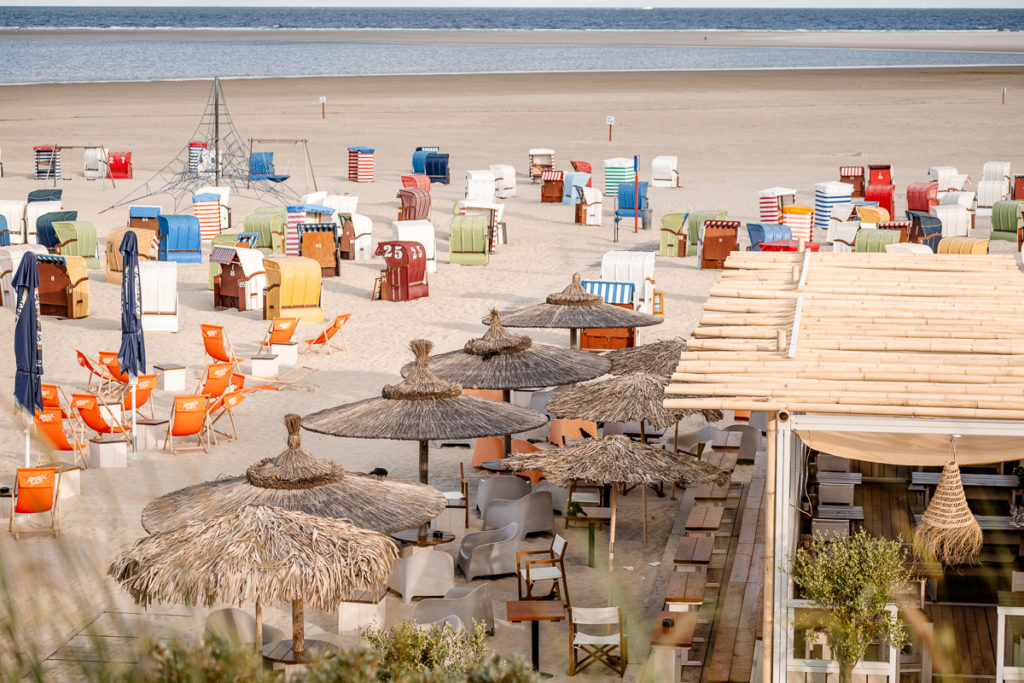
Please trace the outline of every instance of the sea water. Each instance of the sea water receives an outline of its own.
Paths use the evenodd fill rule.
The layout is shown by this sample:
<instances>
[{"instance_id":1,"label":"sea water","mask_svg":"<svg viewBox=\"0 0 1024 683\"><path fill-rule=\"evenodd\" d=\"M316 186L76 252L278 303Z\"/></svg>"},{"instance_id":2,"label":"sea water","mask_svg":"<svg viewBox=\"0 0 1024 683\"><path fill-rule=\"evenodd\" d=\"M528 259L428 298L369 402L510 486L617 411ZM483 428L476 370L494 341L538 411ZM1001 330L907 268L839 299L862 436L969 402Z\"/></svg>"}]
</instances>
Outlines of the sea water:
<instances>
[{"instance_id":1,"label":"sea water","mask_svg":"<svg viewBox=\"0 0 1024 683\"><path fill-rule=\"evenodd\" d=\"M915 50L584 45L551 44L551 34L568 30L600 31L859 31L874 30L990 32L1024 30L1024 10L956 10L678 9L632 10L588 9L230 8L0 7L0 28L12 32L0 41L0 84L60 82L160 80L362 75L571 71L622 71L896 67L901 66L991 66L1024 64L1024 53ZM365 31L404 30L430 32L440 30L512 30L522 32L521 44L405 42L317 40L317 32L340 29ZM530 44L530 34L546 33L544 44ZM261 40L250 31L265 31L270 40ZM237 39L223 37L229 31L240 31ZM84 39L72 31L96 32ZM219 32L207 39L201 38L203 31Z\"/></svg>"}]
</instances>

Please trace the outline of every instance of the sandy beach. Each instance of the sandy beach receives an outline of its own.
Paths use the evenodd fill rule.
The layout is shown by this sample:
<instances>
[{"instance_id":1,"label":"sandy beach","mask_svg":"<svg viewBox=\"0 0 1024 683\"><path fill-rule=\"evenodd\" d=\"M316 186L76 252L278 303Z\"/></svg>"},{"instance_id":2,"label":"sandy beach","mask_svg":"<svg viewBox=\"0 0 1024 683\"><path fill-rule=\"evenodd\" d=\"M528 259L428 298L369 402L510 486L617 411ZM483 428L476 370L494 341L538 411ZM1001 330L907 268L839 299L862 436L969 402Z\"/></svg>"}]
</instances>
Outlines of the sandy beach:
<instances>
[{"instance_id":1,"label":"sandy beach","mask_svg":"<svg viewBox=\"0 0 1024 683\"><path fill-rule=\"evenodd\" d=\"M240 474L249 463L285 449L284 413L306 413L378 394L383 384L397 382L412 338L432 339L436 351L453 350L484 331L479 319L493 306L507 311L537 302L568 284L573 271L599 278L601 255L612 249L657 251L657 224L664 213L719 208L743 222L757 219L757 190L774 185L798 187L798 203L813 204L813 183L838 179L838 166L890 162L894 168L897 216L903 213L907 183L927 178L928 166L950 165L978 179L985 161L1000 159L1024 169L1018 142L1024 103L1024 70L1017 68L753 72L604 73L252 80L222 82L230 113L242 138L307 138L319 190L359 195L359 212L374 220L374 241L389 239L398 204L395 195L417 145L436 145L451 155L451 185L433 185L432 219L438 231L438 271L430 277L430 297L411 302L370 301L370 288L383 262L344 262L340 277L324 280L324 317L350 312L347 353L303 358L319 371L295 389L252 394L235 414L242 439L217 445L210 453L145 452L131 458L128 469L90 469L82 474L82 495L65 501L62 539L0 537L0 556L20 609L46 603L46 613L28 617L35 647L44 658L105 613L143 613L103 573L112 556L143 534L139 512L152 497L224 474ZM135 179L111 183L83 179L81 150L69 150L64 157L63 205L96 225L101 236L127 224L127 206L101 211L138 188L187 146L208 99L209 81L18 86L0 87L1 198L24 198L28 191L50 185L32 178L32 146L93 144L133 153ZM613 198L607 197L601 228L573 225L571 207L539 203L539 187L525 179L528 148L554 147L560 169L576 158L600 168L603 158L639 155L642 178L649 178L651 158L664 153L679 156L682 188L651 188L655 230L633 234L632 224L612 243ZM463 196L465 170L509 163L517 168L518 196L505 201L509 240L485 268L448 264L448 228L453 202ZM199 323L222 324L242 357L253 353L268 324L256 312L214 311L205 263L179 266L180 332L146 334L149 363L180 362L197 376L205 365ZM117 350L120 337L119 289L98 270L90 271L90 317L80 320L42 319L45 380L83 391L87 378L73 351ZM633 614L650 615L660 602L656 574L679 503L651 497L651 543L639 541L639 495L627 497L616 569L625 579ZM640 342L688 335L718 272L698 270L696 259L658 259L654 278L665 297L664 324L640 331ZM416 447L411 443L335 439L303 432L304 447L355 472L384 466L395 479L416 479ZM897 35L856 33L791 37L790 45L1012 50L1024 48L1021 34L984 36L979 44L958 34ZM186 623L198 633L207 610L162 606L141 617L124 617L125 629ZM21 461L21 424L6 411L0 423L0 480L7 484ZM470 450L431 449L431 484L452 491ZM370 185L347 181L347 146L374 146L376 178ZM298 194L314 190L303 171L301 154L285 146L268 147ZM489 645L501 653L528 653L528 626L503 624ZM585 567L585 532L571 536L571 562L582 586L599 587L603 569ZM703 45L699 35L602 36L601 40ZM776 34L712 34L716 44L774 45ZM551 627L547 669L562 671L564 627ZM259 203L233 194L231 205L236 228ZM565 332L529 330L535 341L567 346ZM14 317L7 307L0 314L0 339L11 340ZM502 40L502 35L457 33L444 40ZM284 606L268 610L267 621L284 626L288 618ZM172 397L157 392L156 415L167 417ZM310 615L312 626L330 631L334 615ZM382 40L381 32L357 33L336 39ZM298 336L313 336L322 326L302 322ZM13 386L14 358L9 354L4 386ZM616 116L613 141L609 143L606 115ZM977 234L986 235L989 220L978 217ZM646 652L642 641L632 656L641 664ZM321 119L320 96L327 97L327 119ZM514 595L513 579L502 579L503 590ZM483 473L472 472L471 496ZM630 666L627 681L639 674L640 666ZM1013 249L1000 241L992 251ZM581 605L591 596L576 591Z\"/></svg>"}]
</instances>

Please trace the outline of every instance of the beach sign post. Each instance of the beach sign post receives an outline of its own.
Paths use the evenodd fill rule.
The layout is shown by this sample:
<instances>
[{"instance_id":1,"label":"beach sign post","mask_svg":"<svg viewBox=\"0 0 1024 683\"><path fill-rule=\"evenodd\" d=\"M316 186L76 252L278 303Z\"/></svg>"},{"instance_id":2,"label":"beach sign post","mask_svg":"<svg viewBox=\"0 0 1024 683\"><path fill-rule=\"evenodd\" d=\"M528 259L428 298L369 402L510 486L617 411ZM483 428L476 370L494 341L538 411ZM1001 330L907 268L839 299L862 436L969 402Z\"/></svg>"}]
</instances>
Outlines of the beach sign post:
<instances>
[{"instance_id":1,"label":"beach sign post","mask_svg":"<svg viewBox=\"0 0 1024 683\"><path fill-rule=\"evenodd\" d=\"M321 105L322 113L322 119L325 119L325 107L327 99L325 96L320 96L319 100Z\"/></svg>"},{"instance_id":2,"label":"beach sign post","mask_svg":"<svg viewBox=\"0 0 1024 683\"><path fill-rule=\"evenodd\" d=\"M638 168L638 155L634 155L633 159L634 163L634 190L635 194L634 201L634 233L638 233L639 205L639 191Z\"/></svg>"},{"instance_id":3,"label":"beach sign post","mask_svg":"<svg viewBox=\"0 0 1024 683\"><path fill-rule=\"evenodd\" d=\"M609 135L608 139L610 143L612 140L612 133L613 127L615 120L614 116L606 116L606 122L609 128Z\"/></svg>"}]
</instances>

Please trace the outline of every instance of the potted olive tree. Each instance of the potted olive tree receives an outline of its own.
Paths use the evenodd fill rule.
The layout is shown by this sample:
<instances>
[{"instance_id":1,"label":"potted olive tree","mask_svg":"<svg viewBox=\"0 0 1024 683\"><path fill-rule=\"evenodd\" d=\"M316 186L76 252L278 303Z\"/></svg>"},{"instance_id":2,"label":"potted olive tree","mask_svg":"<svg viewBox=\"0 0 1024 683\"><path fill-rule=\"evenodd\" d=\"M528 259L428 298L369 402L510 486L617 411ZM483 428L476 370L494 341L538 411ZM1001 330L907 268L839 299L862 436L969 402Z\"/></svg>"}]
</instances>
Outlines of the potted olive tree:
<instances>
[{"instance_id":1,"label":"potted olive tree","mask_svg":"<svg viewBox=\"0 0 1024 683\"><path fill-rule=\"evenodd\" d=\"M840 683L851 683L854 666L864 657L870 643L880 642L901 648L907 643L907 633L901 620L886 609L889 599L911 578L904 565L904 555L899 542L869 536L862 530L855 535L841 539L834 536L816 535L809 549L800 548L791 559L793 580L805 598L811 601L822 613L815 623L826 633L833 656L840 666Z\"/></svg>"}]
</instances>

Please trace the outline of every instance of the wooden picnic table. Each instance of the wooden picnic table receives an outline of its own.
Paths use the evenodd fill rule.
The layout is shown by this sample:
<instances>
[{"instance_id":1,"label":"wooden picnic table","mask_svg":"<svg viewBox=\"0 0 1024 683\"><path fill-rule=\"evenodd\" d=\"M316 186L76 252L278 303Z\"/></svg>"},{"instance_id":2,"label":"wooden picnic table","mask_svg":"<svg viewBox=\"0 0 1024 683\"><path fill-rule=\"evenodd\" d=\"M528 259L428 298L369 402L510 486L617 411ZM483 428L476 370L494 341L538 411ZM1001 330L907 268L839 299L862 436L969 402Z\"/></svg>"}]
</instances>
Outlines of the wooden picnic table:
<instances>
[{"instance_id":1,"label":"wooden picnic table","mask_svg":"<svg viewBox=\"0 0 1024 683\"><path fill-rule=\"evenodd\" d=\"M717 531L721 523L723 517L724 509L720 507L705 505L695 505L690 511L686 521L685 527L688 532L712 532Z\"/></svg>"},{"instance_id":2,"label":"wooden picnic table","mask_svg":"<svg viewBox=\"0 0 1024 683\"><path fill-rule=\"evenodd\" d=\"M674 560L675 564L692 565L709 565L714 547L714 538L707 536L685 536L680 538L676 554Z\"/></svg>"},{"instance_id":3,"label":"wooden picnic table","mask_svg":"<svg viewBox=\"0 0 1024 683\"><path fill-rule=\"evenodd\" d=\"M732 473L735 469L738 459L738 452L720 451L713 451L704 455L704 461L726 471Z\"/></svg>"},{"instance_id":4,"label":"wooden picnic table","mask_svg":"<svg viewBox=\"0 0 1024 683\"><path fill-rule=\"evenodd\" d=\"M819 519L830 520L843 520L862 521L864 518L863 506L833 505L819 505L816 511L815 517Z\"/></svg>"},{"instance_id":5,"label":"wooden picnic table","mask_svg":"<svg viewBox=\"0 0 1024 683\"><path fill-rule=\"evenodd\" d=\"M730 485L723 485L706 484L697 486L691 488L695 501L724 501L728 496Z\"/></svg>"}]
</instances>

